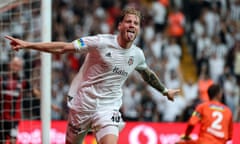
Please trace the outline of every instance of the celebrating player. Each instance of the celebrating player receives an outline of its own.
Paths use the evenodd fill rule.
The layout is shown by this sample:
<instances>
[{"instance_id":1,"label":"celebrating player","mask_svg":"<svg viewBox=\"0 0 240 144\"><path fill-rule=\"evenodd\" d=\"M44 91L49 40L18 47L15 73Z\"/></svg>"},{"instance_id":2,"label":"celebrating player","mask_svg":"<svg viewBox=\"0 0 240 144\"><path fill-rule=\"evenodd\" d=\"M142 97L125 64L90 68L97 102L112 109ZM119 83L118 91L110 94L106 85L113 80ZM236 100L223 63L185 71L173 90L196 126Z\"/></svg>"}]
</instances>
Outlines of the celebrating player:
<instances>
[{"instance_id":1,"label":"celebrating player","mask_svg":"<svg viewBox=\"0 0 240 144\"><path fill-rule=\"evenodd\" d=\"M12 49L16 50L23 49L32 49L46 52L55 53L77 52L86 54L85 60L79 72L73 80L69 92L70 99L68 103L70 110L68 118L68 123L66 143L71 144L82 143L83 140L89 129L93 130L97 141L100 144L117 144L121 115L119 111L122 103L122 87L125 81L133 70L137 70L146 82L155 88L170 100L174 100L174 96L179 93L179 89L170 89L166 88L151 69L150 70L145 61L145 57L142 50L133 43L139 32L140 28L141 15L140 12L132 8L127 8L122 13L118 28L119 32L117 35L105 34L99 34L94 36L82 37L70 43L64 42L41 42L37 43L29 42L18 39L8 36L5 37L11 41Z\"/></svg>"},{"instance_id":2,"label":"celebrating player","mask_svg":"<svg viewBox=\"0 0 240 144\"><path fill-rule=\"evenodd\" d=\"M208 95L210 100L211 101L202 103L197 106L190 119L186 130L184 135L182 139L186 141L179 142L178 144L226 144L226 142L231 140L232 138L233 124L232 114L230 109L225 105L221 103L222 93L222 91L219 85L213 84L208 89ZM193 129L195 125L200 122L200 129L199 136L197 140L189 140L190 138L189 136Z\"/></svg>"}]
</instances>

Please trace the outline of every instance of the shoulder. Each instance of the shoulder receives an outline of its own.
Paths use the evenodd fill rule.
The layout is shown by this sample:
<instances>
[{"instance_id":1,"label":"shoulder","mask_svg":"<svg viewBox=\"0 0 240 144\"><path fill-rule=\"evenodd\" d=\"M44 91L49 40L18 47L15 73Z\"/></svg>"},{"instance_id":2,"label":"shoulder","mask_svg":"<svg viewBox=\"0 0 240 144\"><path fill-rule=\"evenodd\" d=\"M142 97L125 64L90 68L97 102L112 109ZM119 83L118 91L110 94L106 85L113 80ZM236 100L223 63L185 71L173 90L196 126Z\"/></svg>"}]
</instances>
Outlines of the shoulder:
<instances>
[{"instance_id":1,"label":"shoulder","mask_svg":"<svg viewBox=\"0 0 240 144\"><path fill-rule=\"evenodd\" d=\"M232 114L232 112L230 108L231 107L226 106L228 105L222 104L225 109L226 109L227 113Z\"/></svg>"},{"instance_id":2,"label":"shoulder","mask_svg":"<svg viewBox=\"0 0 240 144\"><path fill-rule=\"evenodd\" d=\"M130 53L134 55L135 55L135 56L139 61L141 64L144 60L145 62L145 57L144 53L142 49L135 45L133 45L131 49L132 49Z\"/></svg>"},{"instance_id":3,"label":"shoulder","mask_svg":"<svg viewBox=\"0 0 240 144\"><path fill-rule=\"evenodd\" d=\"M116 35L108 34L99 34L97 35L98 39L98 42L101 48L102 47L106 47L107 45L107 48L110 44L112 47L116 47L115 43L116 37Z\"/></svg>"},{"instance_id":4,"label":"shoulder","mask_svg":"<svg viewBox=\"0 0 240 144\"><path fill-rule=\"evenodd\" d=\"M143 56L144 54L143 50L139 47L134 44L133 44L131 49L137 53L138 54Z\"/></svg>"},{"instance_id":5,"label":"shoulder","mask_svg":"<svg viewBox=\"0 0 240 144\"><path fill-rule=\"evenodd\" d=\"M110 40L110 41L114 40L115 36L116 35L108 34L96 34L98 35L93 35L81 37L82 38L78 39L78 40L82 41L80 40L87 41L92 41L90 42L95 41L99 42L105 40Z\"/></svg>"},{"instance_id":6,"label":"shoulder","mask_svg":"<svg viewBox=\"0 0 240 144\"><path fill-rule=\"evenodd\" d=\"M209 102L201 102L203 103L199 103L196 107L197 110L208 109L210 107L211 103Z\"/></svg>"},{"instance_id":7,"label":"shoulder","mask_svg":"<svg viewBox=\"0 0 240 144\"><path fill-rule=\"evenodd\" d=\"M135 44L132 45L138 50L142 52L144 51L140 48L140 47Z\"/></svg>"},{"instance_id":8,"label":"shoulder","mask_svg":"<svg viewBox=\"0 0 240 144\"><path fill-rule=\"evenodd\" d=\"M98 34L97 36L101 39L103 39L114 40L116 36L117 35L109 34Z\"/></svg>"}]
</instances>

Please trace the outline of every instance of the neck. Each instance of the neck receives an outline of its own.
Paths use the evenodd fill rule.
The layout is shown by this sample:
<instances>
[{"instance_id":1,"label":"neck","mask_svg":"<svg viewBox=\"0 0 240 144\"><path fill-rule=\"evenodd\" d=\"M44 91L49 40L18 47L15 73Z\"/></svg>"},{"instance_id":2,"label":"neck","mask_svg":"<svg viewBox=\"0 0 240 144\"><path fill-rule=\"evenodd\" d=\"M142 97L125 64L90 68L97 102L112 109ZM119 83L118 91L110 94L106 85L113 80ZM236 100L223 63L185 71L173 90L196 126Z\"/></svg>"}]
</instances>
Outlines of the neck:
<instances>
[{"instance_id":1,"label":"neck","mask_svg":"<svg viewBox=\"0 0 240 144\"><path fill-rule=\"evenodd\" d=\"M132 41L128 42L124 40L121 36L122 35L118 35L117 37L117 41L120 46L125 49L126 49L130 48L133 42Z\"/></svg>"},{"instance_id":2,"label":"neck","mask_svg":"<svg viewBox=\"0 0 240 144\"><path fill-rule=\"evenodd\" d=\"M221 101L220 98L213 98L212 101L215 101L220 102Z\"/></svg>"}]
</instances>

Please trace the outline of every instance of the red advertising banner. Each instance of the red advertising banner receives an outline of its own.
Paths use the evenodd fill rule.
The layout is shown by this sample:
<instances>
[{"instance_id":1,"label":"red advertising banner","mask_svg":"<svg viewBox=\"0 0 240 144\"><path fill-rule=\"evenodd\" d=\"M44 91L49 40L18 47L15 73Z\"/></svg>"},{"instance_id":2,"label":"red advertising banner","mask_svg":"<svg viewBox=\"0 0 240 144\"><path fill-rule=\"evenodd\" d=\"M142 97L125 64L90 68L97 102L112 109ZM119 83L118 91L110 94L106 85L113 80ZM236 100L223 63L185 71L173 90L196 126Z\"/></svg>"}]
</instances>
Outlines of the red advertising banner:
<instances>
[{"instance_id":1,"label":"red advertising banner","mask_svg":"<svg viewBox=\"0 0 240 144\"><path fill-rule=\"evenodd\" d=\"M127 122L124 128L120 133L119 138L119 144L173 144L178 141L180 137L183 133L186 128L186 123L160 123L140 122ZM41 121L22 121L19 126L19 130L17 142L19 144L42 144L41 139ZM51 144L64 144L65 142L66 121L52 121L50 135L51 140ZM240 123L235 123L234 126L233 144L240 144L240 136L239 138L240 130ZM85 139L84 144L97 144L95 139L92 135L88 135ZM198 127L196 127L191 135L193 139L197 138Z\"/></svg>"}]
</instances>

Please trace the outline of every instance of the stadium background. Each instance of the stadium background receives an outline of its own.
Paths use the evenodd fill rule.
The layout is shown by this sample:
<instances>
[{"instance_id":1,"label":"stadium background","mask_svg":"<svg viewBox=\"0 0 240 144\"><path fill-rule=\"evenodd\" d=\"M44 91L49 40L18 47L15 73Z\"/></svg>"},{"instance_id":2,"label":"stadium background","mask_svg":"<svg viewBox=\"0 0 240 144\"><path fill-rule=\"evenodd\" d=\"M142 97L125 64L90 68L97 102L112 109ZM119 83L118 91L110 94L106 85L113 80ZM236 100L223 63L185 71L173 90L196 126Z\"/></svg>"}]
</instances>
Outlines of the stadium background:
<instances>
[{"instance_id":1,"label":"stadium background","mask_svg":"<svg viewBox=\"0 0 240 144\"><path fill-rule=\"evenodd\" d=\"M214 82L221 84L224 91L224 97L223 102L230 107L234 115L234 120L236 123L236 127L239 127L240 115L240 109L239 105L240 101L240 69L239 71L240 63L240 0L191 0L187 1L183 0L118 0L114 1L110 0L84 0L80 2L77 0L53 0L52 23L52 40L57 41L71 41L82 36L92 35L100 33L116 33L118 17L122 9L129 6L139 8L144 16L141 32L135 43L142 48L147 58L147 62L157 73L160 79L170 88L181 88L182 92L176 99L174 103L168 101L152 88L142 82L137 73L132 75L127 81L123 88L124 90L123 106L121 110L123 117L126 122L140 122L144 124L159 123L158 128L165 124L172 124L185 123L196 105L205 99L206 88L209 83ZM74 54L66 54L64 55L52 55L52 109L51 118L53 122L58 122L65 121L67 113L66 100L67 91L72 78L78 71L84 59L84 55ZM35 109L32 110L34 114L39 113L39 99L33 98ZM29 38L20 31L14 35L27 39ZM32 117L25 115L24 119L30 119L38 121L39 117Z\"/></svg>"}]
</instances>

